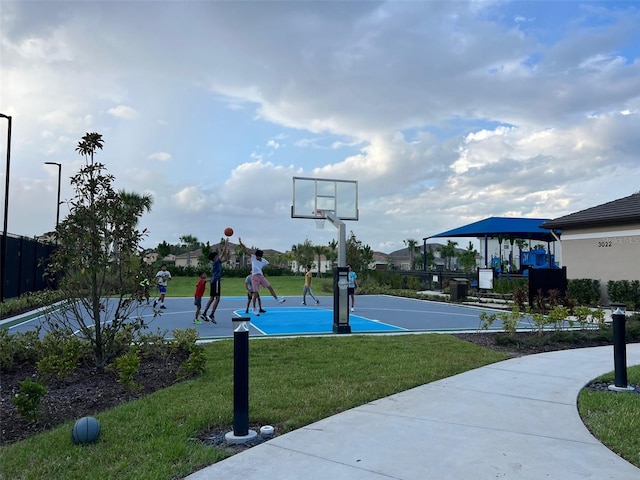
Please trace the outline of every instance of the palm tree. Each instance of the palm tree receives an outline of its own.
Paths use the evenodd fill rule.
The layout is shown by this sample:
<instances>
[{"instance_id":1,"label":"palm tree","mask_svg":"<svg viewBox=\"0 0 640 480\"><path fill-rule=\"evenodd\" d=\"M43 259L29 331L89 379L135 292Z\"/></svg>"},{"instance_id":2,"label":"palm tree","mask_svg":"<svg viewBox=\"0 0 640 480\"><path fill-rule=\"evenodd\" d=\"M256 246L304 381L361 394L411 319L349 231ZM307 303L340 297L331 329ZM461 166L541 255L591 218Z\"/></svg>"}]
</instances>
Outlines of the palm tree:
<instances>
[{"instance_id":1,"label":"palm tree","mask_svg":"<svg viewBox=\"0 0 640 480\"><path fill-rule=\"evenodd\" d=\"M478 253L475 249L473 244L470 240L468 246L465 251L460 254L460 263L464 271L468 273L473 270L476 266L476 258Z\"/></svg>"},{"instance_id":2,"label":"palm tree","mask_svg":"<svg viewBox=\"0 0 640 480\"><path fill-rule=\"evenodd\" d=\"M322 276L321 261L321 256L325 254L327 247L326 247L322 245L316 245L312 247L314 252L317 256L318 262L317 267L318 265L318 271L317 276L320 277Z\"/></svg>"},{"instance_id":3,"label":"palm tree","mask_svg":"<svg viewBox=\"0 0 640 480\"><path fill-rule=\"evenodd\" d=\"M373 262L374 258L373 249L368 245L364 245L362 249L362 258L364 265L366 265L368 269Z\"/></svg>"},{"instance_id":4,"label":"palm tree","mask_svg":"<svg viewBox=\"0 0 640 480\"><path fill-rule=\"evenodd\" d=\"M325 253L325 255L331 266L333 267L338 257L337 249L338 245L338 242L334 239L328 242L328 248Z\"/></svg>"},{"instance_id":5,"label":"palm tree","mask_svg":"<svg viewBox=\"0 0 640 480\"><path fill-rule=\"evenodd\" d=\"M191 266L191 252L194 246L198 244L198 239L194 236L190 234L186 234L180 237L179 237L181 242L185 245L186 245L188 249L187 254L187 266Z\"/></svg>"},{"instance_id":6,"label":"palm tree","mask_svg":"<svg viewBox=\"0 0 640 480\"><path fill-rule=\"evenodd\" d=\"M414 270L415 268L415 254L418 253L418 241L414 239L405 239L407 240L403 240L404 243L408 248L409 257L410 261L410 270Z\"/></svg>"},{"instance_id":7,"label":"palm tree","mask_svg":"<svg viewBox=\"0 0 640 480\"><path fill-rule=\"evenodd\" d=\"M448 240L446 245L440 246L439 251L444 260L446 269L451 271L451 260L455 255L455 248L459 243L449 240Z\"/></svg>"},{"instance_id":8,"label":"palm tree","mask_svg":"<svg viewBox=\"0 0 640 480\"><path fill-rule=\"evenodd\" d=\"M102 139L102 135L95 132L86 133L78 144L76 150L79 154L83 156L93 164L95 151L103 148L104 141Z\"/></svg>"},{"instance_id":9,"label":"palm tree","mask_svg":"<svg viewBox=\"0 0 640 480\"><path fill-rule=\"evenodd\" d=\"M120 213L127 219L131 219L135 220L135 224L133 226L137 225L140 217L143 213L150 212L153 201L151 194L145 194L141 195L135 192L127 192L124 190L119 190L118 195L122 202L123 207L124 207ZM117 256L121 251L123 247L117 237L116 232L114 232L114 245L113 243L114 256ZM116 228L122 226L121 222L113 221L117 223Z\"/></svg>"}]
</instances>

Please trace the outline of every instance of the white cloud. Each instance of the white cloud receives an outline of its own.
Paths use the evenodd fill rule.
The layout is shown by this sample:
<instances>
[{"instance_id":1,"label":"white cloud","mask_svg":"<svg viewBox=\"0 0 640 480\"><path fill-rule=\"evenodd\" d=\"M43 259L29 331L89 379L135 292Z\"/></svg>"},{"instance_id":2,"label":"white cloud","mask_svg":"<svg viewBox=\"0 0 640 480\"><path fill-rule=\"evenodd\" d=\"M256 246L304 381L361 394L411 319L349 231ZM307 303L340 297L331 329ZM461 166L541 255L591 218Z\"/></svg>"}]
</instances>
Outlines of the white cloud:
<instances>
[{"instance_id":1,"label":"white cloud","mask_svg":"<svg viewBox=\"0 0 640 480\"><path fill-rule=\"evenodd\" d=\"M113 108L108 109L108 113L113 116L118 118L127 119L136 119L139 115L137 111L131 107L123 105L118 106Z\"/></svg>"},{"instance_id":2,"label":"white cloud","mask_svg":"<svg viewBox=\"0 0 640 480\"><path fill-rule=\"evenodd\" d=\"M172 160L172 155L166 152L155 152L157 153L150 154L147 158L151 160L156 160L160 162L168 162Z\"/></svg>"},{"instance_id":3,"label":"white cloud","mask_svg":"<svg viewBox=\"0 0 640 480\"><path fill-rule=\"evenodd\" d=\"M637 191L640 111L640 13L632 5L572 7L550 11L543 2L247 2L68 3L52 1L3 3L0 111L14 116L10 230L28 235L39 234L50 222L47 216L33 214L23 202L44 181L43 160L64 163L65 183L79 161L74 147L85 131L100 131L107 142L99 155L121 187L154 193L153 211L142 221L150 231L149 242L172 241L187 233L215 241L227 224L264 247L287 248L307 237L322 244L336 235L333 229L316 230L312 222L290 220L292 175L359 180L360 221L347 226L373 248L402 248L406 236L420 237L493 215L559 216Z\"/></svg>"}]
</instances>

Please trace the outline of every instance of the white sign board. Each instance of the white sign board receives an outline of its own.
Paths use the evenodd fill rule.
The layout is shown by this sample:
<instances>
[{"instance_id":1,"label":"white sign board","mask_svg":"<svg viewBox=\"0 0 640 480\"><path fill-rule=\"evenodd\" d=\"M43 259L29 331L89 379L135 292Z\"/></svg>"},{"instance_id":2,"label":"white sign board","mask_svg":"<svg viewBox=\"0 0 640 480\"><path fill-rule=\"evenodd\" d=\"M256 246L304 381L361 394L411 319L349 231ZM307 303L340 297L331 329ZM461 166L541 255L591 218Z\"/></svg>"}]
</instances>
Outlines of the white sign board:
<instances>
[{"instance_id":1,"label":"white sign board","mask_svg":"<svg viewBox=\"0 0 640 480\"><path fill-rule=\"evenodd\" d=\"M493 290L493 284L494 272L492 268L478 268L479 277L478 288L480 289Z\"/></svg>"}]
</instances>

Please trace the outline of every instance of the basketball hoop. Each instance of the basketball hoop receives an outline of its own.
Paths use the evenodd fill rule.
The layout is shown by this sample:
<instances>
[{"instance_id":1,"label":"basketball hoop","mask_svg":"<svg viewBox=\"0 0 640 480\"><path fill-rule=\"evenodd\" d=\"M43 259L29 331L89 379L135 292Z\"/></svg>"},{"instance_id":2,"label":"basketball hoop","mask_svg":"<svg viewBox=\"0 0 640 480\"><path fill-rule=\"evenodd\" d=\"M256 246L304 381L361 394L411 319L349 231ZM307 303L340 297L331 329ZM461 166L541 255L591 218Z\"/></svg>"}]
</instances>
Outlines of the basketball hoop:
<instances>
[{"instance_id":1,"label":"basketball hoop","mask_svg":"<svg viewBox=\"0 0 640 480\"><path fill-rule=\"evenodd\" d=\"M312 212L312 214L319 218L315 218L314 220L316 224L316 229L324 229L325 222L325 218L321 218L323 214L323 210L317 210Z\"/></svg>"}]
</instances>

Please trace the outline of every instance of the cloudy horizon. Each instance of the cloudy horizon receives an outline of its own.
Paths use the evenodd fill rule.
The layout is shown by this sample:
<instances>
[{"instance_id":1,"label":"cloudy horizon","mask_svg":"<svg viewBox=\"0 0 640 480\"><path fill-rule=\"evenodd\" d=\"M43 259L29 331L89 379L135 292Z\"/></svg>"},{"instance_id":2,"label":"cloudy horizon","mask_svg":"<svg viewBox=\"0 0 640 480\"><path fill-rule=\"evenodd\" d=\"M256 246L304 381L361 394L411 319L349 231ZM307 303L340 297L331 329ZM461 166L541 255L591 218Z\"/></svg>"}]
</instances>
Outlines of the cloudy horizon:
<instances>
[{"instance_id":1,"label":"cloudy horizon","mask_svg":"<svg viewBox=\"0 0 640 480\"><path fill-rule=\"evenodd\" d=\"M640 190L640 1L559 2L495 1L337 1L279 2L103 1L61 1L0 2L0 112L13 118L8 226L9 233L33 237L55 228L57 169L43 162L62 163L62 200L73 196L68 180L84 162L74 149L85 132L102 133L105 147L96 156L116 178L115 188L153 195L153 208L139 223L150 232L143 246L153 248L161 242L178 243L181 235L194 235L201 242L217 243L230 225L246 244L285 251L306 239L321 245L338 236L334 227L318 230L312 220L291 219L292 177L300 176L358 181L359 221L347 223L347 230L375 250L388 253L403 248L405 239L417 240L491 216L555 218L633 194ZM4 168L7 139L6 120L0 118L0 154ZM0 194L4 197L4 169L0 166Z\"/></svg>"}]
</instances>

